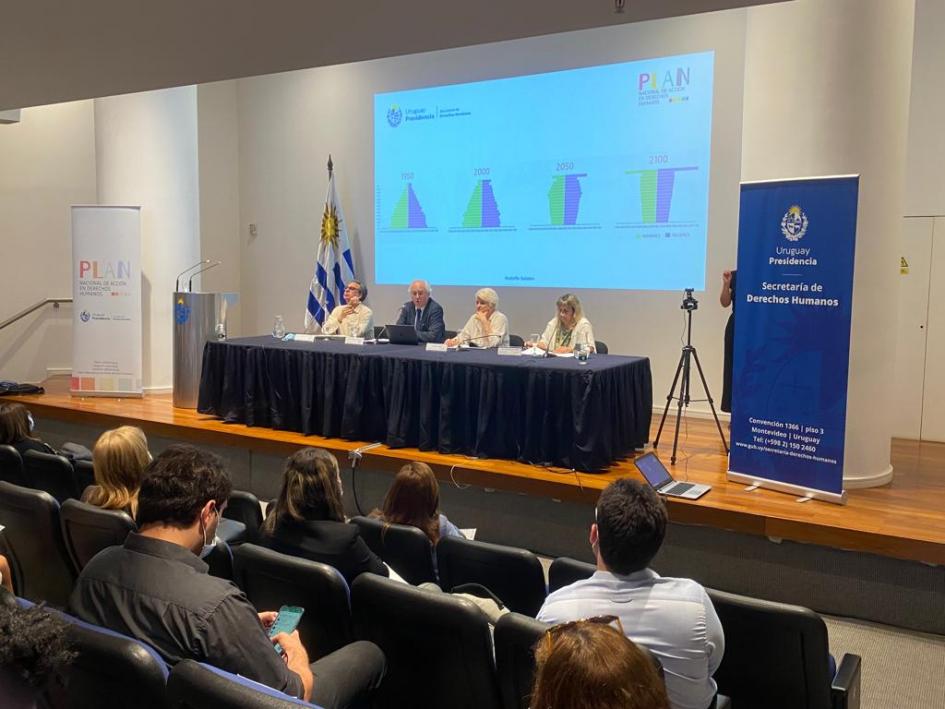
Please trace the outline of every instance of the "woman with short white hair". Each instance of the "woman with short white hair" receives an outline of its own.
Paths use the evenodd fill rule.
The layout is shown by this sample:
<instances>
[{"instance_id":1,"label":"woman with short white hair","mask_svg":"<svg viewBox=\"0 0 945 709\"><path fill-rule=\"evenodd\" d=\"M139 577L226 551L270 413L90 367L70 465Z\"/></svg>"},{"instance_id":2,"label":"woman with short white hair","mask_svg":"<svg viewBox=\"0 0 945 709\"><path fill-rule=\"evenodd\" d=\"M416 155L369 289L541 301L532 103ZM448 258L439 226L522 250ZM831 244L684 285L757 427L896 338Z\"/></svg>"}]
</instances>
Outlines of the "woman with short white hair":
<instances>
[{"instance_id":1,"label":"woman with short white hair","mask_svg":"<svg viewBox=\"0 0 945 709\"><path fill-rule=\"evenodd\" d=\"M475 301L475 311L457 336L446 340L447 346L454 346L467 343L471 345L486 348L508 346L509 342L509 329L507 316L497 310L499 297L493 288L483 288L476 292Z\"/></svg>"}]
</instances>

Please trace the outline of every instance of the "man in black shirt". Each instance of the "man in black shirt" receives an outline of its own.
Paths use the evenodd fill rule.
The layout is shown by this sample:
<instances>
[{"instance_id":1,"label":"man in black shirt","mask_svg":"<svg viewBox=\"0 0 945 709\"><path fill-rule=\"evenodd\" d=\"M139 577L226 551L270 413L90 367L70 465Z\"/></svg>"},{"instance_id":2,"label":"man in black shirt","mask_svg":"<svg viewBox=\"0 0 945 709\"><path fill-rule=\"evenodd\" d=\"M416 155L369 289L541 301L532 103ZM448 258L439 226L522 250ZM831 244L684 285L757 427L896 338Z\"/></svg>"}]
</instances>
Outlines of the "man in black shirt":
<instances>
[{"instance_id":1,"label":"man in black shirt","mask_svg":"<svg viewBox=\"0 0 945 709\"><path fill-rule=\"evenodd\" d=\"M326 707L343 707L378 685L386 666L381 652L373 643L355 642L309 665L308 655L296 631L269 639L265 628L275 620L276 612L258 613L241 590L231 582L207 575L208 566L197 555L210 547L232 487L219 457L190 446L174 445L157 457L147 469L138 498L138 533L131 533L122 547L110 547L91 560L80 575L70 600L71 609L79 618L131 636L154 647L169 664L191 658L249 678L286 693ZM274 651L274 641L282 647L283 656Z\"/></svg>"}]
</instances>

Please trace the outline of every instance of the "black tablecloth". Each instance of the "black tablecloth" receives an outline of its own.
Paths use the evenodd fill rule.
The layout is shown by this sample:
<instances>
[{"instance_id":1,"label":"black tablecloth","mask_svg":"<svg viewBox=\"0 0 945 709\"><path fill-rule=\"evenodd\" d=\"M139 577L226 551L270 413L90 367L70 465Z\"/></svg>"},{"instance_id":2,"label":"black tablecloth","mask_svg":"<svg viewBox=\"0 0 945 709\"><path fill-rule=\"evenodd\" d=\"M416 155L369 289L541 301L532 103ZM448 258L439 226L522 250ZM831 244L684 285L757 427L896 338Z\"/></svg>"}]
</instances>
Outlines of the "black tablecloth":
<instances>
[{"instance_id":1,"label":"black tablecloth","mask_svg":"<svg viewBox=\"0 0 945 709\"><path fill-rule=\"evenodd\" d=\"M219 416L226 421L354 440L380 441L388 445L568 467L586 471L599 470L648 441L652 408L652 385L648 358L610 355L593 356L585 366L570 358L542 358L499 356L495 350L463 350L444 353L426 352L421 346L379 345L350 346L337 341L281 342L268 336L207 343L204 353L198 412Z\"/></svg>"}]
</instances>

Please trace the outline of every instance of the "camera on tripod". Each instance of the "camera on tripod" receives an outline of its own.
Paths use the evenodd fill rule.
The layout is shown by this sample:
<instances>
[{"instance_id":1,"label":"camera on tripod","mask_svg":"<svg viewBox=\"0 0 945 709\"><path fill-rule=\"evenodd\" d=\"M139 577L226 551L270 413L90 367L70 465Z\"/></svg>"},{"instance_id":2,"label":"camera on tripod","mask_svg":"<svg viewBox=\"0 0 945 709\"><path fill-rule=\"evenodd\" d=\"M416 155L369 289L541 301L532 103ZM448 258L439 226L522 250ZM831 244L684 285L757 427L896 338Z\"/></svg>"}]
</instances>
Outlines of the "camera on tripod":
<instances>
[{"instance_id":1,"label":"camera on tripod","mask_svg":"<svg viewBox=\"0 0 945 709\"><path fill-rule=\"evenodd\" d=\"M686 311L693 311L698 309L698 301L693 296L694 289L690 288L686 288L684 297L681 304L680 308Z\"/></svg>"}]
</instances>

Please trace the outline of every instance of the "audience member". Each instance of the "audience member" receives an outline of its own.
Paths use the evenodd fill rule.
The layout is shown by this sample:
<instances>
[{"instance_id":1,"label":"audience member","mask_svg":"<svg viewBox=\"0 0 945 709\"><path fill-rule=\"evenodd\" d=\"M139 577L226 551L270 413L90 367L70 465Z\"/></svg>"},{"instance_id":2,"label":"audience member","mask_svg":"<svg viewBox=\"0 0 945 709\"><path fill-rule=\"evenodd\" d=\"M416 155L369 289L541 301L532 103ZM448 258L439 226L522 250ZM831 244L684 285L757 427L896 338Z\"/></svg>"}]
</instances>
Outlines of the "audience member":
<instances>
[{"instance_id":1,"label":"audience member","mask_svg":"<svg viewBox=\"0 0 945 709\"><path fill-rule=\"evenodd\" d=\"M439 485L430 466L422 462L411 462L400 468L386 495L381 509L372 510L371 516L376 517L387 523L414 526L423 531L434 545L443 537L454 536L462 537L460 530L443 514L439 512Z\"/></svg>"},{"instance_id":2,"label":"audience member","mask_svg":"<svg viewBox=\"0 0 945 709\"><path fill-rule=\"evenodd\" d=\"M617 628L593 621L620 622L615 616L610 616L551 627L536 647L536 670L531 702L531 709L669 709L669 703L663 682L650 658Z\"/></svg>"},{"instance_id":3,"label":"audience member","mask_svg":"<svg viewBox=\"0 0 945 709\"><path fill-rule=\"evenodd\" d=\"M15 402L0 402L0 444L12 445L22 456L28 451L35 451L45 453L55 453L56 451L44 442L32 436L34 424L31 414L23 404Z\"/></svg>"},{"instance_id":4,"label":"audience member","mask_svg":"<svg viewBox=\"0 0 945 709\"><path fill-rule=\"evenodd\" d=\"M93 460L95 484L86 487L81 497L81 501L106 509L125 511L133 520L137 510L137 499L142 477L146 468L151 460L146 437L140 428L129 426L123 426L105 432L98 438L93 451Z\"/></svg>"},{"instance_id":5,"label":"audience member","mask_svg":"<svg viewBox=\"0 0 945 709\"><path fill-rule=\"evenodd\" d=\"M408 292L411 299L402 306L396 325L411 325L416 329L418 339L422 342L442 342L445 335L445 329L443 308L431 297L432 289L429 283L424 280L415 280L409 285Z\"/></svg>"},{"instance_id":6,"label":"audience member","mask_svg":"<svg viewBox=\"0 0 945 709\"><path fill-rule=\"evenodd\" d=\"M110 547L93 558L82 571L70 600L71 609L81 619L113 629L152 645L169 664L188 658L208 663L326 707L345 706L378 684L385 668L382 652L371 643L355 642L309 665L307 653L296 632L267 637L266 628L275 620L275 611L258 613L234 583L207 575L208 566L197 556L213 539L232 487L219 456L185 445L173 445L157 457L147 469L138 495L138 533L131 533L123 546ZM273 650L273 642L278 642L284 651L282 657Z\"/></svg>"},{"instance_id":7,"label":"audience member","mask_svg":"<svg viewBox=\"0 0 945 709\"><path fill-rule=\"evenodd\" d=\"M0 587L6 589L10 594L14 593L12 581L12 572L8 561L5 556L0 555Z\"/></svg>"},{"instance_id":8,"label":"audience member","mask_svg":"<svg viewBox=\"0 0 945 709\"><path fill-rule=\"evenodd\" d=\"M306 448L298 451L287 459L280 493L262 526L260 543L276 551L328 564L336 568L350 585L360 573L367 572L388 576L387 567L368 547L362 538L356 525L346 523L342 503L342 487L337 461L330 452L318 448Z\"/></svg>"},{"instance_id":9,"label":"audience member","mask_svg":"<svg viewBox=\"0 0 945 709\"><path fill-rule=\"evenodd\" d=\"M628 637L651 651L662 663L672 709L705 709L712 703L717 688L712 676L720 664L724 650L724 638L720 621L704 588L693 580L678 578L663 578L647 567L660 548L665 535L667 515L663 502L652 488L630 479L621 479L610 484L601 494L596 510L596 521L590 528L590 543L597 559L597 570L591 578L576 582L549 595L537 617L544 622L559 623L600 615L618 615Z\"/></svg>"},{"instance_id":10,"label":"audience member","mask_svg":"<svg viewBox=\"0 0 945 709\"><path fill-rule=\"evenodd\" d=\"M62 675L75 656L67 640L67 622L43 606L20 607L12 593L0 588L0 704L6 709L32 709L38 706L46 706L38 700L53 681L61 681Z\"/></svg>"}]
</instances>

